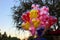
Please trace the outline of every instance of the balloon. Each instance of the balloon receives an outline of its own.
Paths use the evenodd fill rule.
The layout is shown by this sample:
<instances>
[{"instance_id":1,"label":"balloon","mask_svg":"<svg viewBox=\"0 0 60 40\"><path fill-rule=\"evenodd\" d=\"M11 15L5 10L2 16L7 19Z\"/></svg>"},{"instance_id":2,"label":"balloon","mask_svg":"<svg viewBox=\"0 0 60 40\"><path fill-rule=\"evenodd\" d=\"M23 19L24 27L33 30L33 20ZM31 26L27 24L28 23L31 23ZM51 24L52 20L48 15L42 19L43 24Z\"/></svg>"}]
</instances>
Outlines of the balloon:
<instances>
[{"instance_id":1,"label":"balloon","mask_svg":"<svg viewBox=\"0 0 60 40\"><path fill-rule=\"evenodd\" d=\"M22 27L26 30L29 30L30 24L29 22L25 22L27 23L22 23Z\"/></svg>"},{"instance_id":2,"label":"balloon","mask_svg":"<svg viewBox=\"0 0 60 40\"><path fill-rule=\"evenodd\" d=\"M54 24L55 23L57 22L57 18L54 16L52 16Z\"/></svg>"},{"instance_id":3,"label":"balloon","mask_svg":"<svg viewBox=\"0 0 60 40\"><path fill-rule=\"evenodd\" d=\"M50 26L54 24L56 22L53 22L54 20L52 16L50 16L49 21Z\"/></svg>"},{"instance_id":4,"label":"balloon","mask_svg":"<svg viewBox=\"0 0 60 40\"><path fill-rule=\"evenodd\" d=\"M40 12L41 10L40 15L46 14L47 15L49 15L49 11L48 13L49 9L49 8L45 6L44 5L41 9L40 7Z\"/></svg>"},{"instance_id":5,"label":"balloon","mask_svg":"<svg viewBox=\"0 0 60 40\"><path fill-rule=\"evenodd\" d=\"M34 9L38 9L39 7L39 5L37 3L36 5L34 4L33 3L31 7Z\"/></svg>"},{"instance_id":6,"label":"balloon","mask_svg":"<svg viewBox=\"0 0 60 40\"><path fill-rule=\"evenodd\" d=\"M35 23L37 20L36 19L32 19L32 23Z\"/></svg>"},{"instance_id":7,"label":"balloon","mask_svg":"<svg viewBox=\"0 0 60 40\"><path fill-rule=\"evenodd\" d=\"M27 14L23 14L22 17L22 18L25 22L28 21L29 23L30 19L28 11Z\"/></svg>"},{"instance_id":8,"label":"balloon","mask_svg":"<svg viewBox=\"0 0 60 40\"><path fill-rule=\"evenodd\" d=\"M44 6L40 9L43 11L44 11L48 12L49 10L50 9L46 6Z\"/></svg>"},{"instance_id":9,"label":"balloon","mask_svg":"<svg viewBox=\"0 0 60 40\"><path fill-rule=\"evenodd\" d=\"M36 10L31 10L30 12L30 16L29 14L30 18L37 18L38 16L38 11Z\"/></svg>"},{"instance_id":10,"label":"balloon","mask_svg":"<svg viewBox=\"0 0 60 40\"><path fill-rule=\"evenodd\" d=\"M39 17L40 21L41 21L45 22L49 20L49 16L44 14Z\"/></svg>"},{"instance_id":11,"label":"balloon","mask_svg":"<svg viewBox=\"0 0 60 40\"><path fill-rule=\"evenodd\" d=\"M35 34L35 30L34 26L31 26L29 29L29 30L34 37Z\"/></svg>"},{"instance_id":12,"label":"balloon","mask_svg":"<svg viewBox=\"0 0 60 40\"><path fill-rule=\"evenodd\" d=\"M37 28L39 25L41 23L37 20L38 21L34 23L34 27Z\"/></svg>"},{"instance_id":13,"label":"balloon","mask_svg":"<svg viewBox=\"0 0 60 40\"><path fill-rule=\"evenodd\" d=\"M26 21L26 14L23 14L22 17L22 19L25 23Z\"/></svg>"},{"instance_id":14,"label":"balloon","mask_svg":"<svg viewBox=\"0 0 60 40\"><path fill-rule=\"evenodd\" d=\"M43 27L39 28L37 28L37 34L38 36L42 36L42 34L45 28Z\"/></svg>"},{"instance_id":15,"label":"balloon","mask_svg":"<svg viewBox=\"0 0 60 40\"><path fill-rule=\"evenodd\" d=\"M29 14L31 13L27 12L26 15L27 21L30 22L30 19Z\"/></svg>"},{"instance_id":16,"label":"balloon","mask_svg":"<svg viewBox=\"0 0 60 40\"><path fill-rule=\"evenodd\" d=\"M38 19L40 16L40 12L41 12L38 8L37 12L38 10Z\"/></svg>"},{"instance_id":17,"label":"balloon","mask_svg":"<svg viewBox=\"0 0 60 40\"><path fill-rule=\"evenodd\" d=\"M25 22L24 21L21 25L23 28L25 26Z\"/></svg>"},{"instance_id":18,"label":"balloon","mask_svg":"<svg viewBox=\"0 0 60 40\"><path fill-rule=\"evenodd\" d=\"M40 22L40 20L38 19L32 19L32 22L35 28L37 28L39 26Z\"/></svg>"}]
</instances>

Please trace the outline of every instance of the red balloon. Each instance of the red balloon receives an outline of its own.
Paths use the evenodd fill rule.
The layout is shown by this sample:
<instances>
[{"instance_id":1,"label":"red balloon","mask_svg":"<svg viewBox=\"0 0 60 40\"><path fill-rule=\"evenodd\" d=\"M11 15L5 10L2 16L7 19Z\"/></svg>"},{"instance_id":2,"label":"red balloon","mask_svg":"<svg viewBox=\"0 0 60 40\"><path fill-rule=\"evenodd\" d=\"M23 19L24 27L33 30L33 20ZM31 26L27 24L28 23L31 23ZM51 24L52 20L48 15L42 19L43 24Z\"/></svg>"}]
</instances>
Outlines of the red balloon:
<instances>
[{"instance_id":1,"label":"red balloon","mask_svg":"<svg viewBox=\"0 0 60 40\"><path fill-rule=\"evenodd\" d=\"M51 15L49 18L49 26L53 25L53 19Z\"/></svg>"},{"instance_id":2,"label":"red balloon","mask_svg":"<svg viewBox=\"0 0 60 40\"><path fill-rule=\"evenodd\" d=\"M49 19L49 26L50 26L57 22L57 18L56 17L50 16Z\"/></svg>"},{"instance_id":3,"label":"red balloon","mask_svg":"<svg viewBox=\"0 0 60 40\"><path fill-rule=\"evenodd\" d=\"M22 20L23 18L24 22L28 21L29 23L30 20L29 13L24 14L22 16Z\"/></svg>"},{"instance_id":4,"label":"red balloon","mask_svg":"<svg viewBox=\"0 0 60 40\"><path fill-rule=\"evenodd\" d=\"M29 22L30 21L29 12L26 13L26 17L27 19L25 20Z\"/></svg>"},{"instance_id":5,"label":"red balloon","mask_svg":"<svg viewBox=\"0 0 60 40\"><path fill-rule=\"evenodd\" d=\"M22 17L22 19L25 23L26 21L26 14L23 14Z\"/></svg>"},{"instance_id":6,"label":"red balloon","mask_svg":"<svg viewBox=\"0 0 60 40\"><path fill-rule=\"evenodd\" d=\"M38 19L40 16L40 10L38 10Z\"/></svg>"},{"instance_id":7,"label":"red balloon","mask_svg":"<svg viewBox=\"0 0 60 40\"><path fill-rule=\"evenodd\" d=\"M56 23L57 22L57 18L53 16L53 22Z\"/></svg>"}]
</instances>

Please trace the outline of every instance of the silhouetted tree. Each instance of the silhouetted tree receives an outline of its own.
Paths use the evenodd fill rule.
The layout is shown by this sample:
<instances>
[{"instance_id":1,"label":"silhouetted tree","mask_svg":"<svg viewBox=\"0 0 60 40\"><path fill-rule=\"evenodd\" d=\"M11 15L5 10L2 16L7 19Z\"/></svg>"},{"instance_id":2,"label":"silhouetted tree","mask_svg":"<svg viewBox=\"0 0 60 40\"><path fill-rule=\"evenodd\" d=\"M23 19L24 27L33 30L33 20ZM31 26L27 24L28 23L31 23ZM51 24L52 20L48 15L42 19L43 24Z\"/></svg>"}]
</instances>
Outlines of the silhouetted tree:
<instances>
[{"instance_id":1,"label":"silhouetted tree","mask_svg":"<svg viewBox=\"0 0 60 40\"><path fill-rule=\"evenodd\" d=\"M35 37L31 36L27 39L30 40L34 40L34 38Z\"/></svg>"},{"instance_id":2,"label":"silhouetted tree","mask_svg":"<svg viewBox=\"0 0 60 40\"><path fill-rule=\"evenodd\" d=\"M2 34L2 39L5 40L7 40L7 35L5 31L3 35Z\"/></svg>"},{"instance_id":3,"label":"silhouetted tree","mask_svg":"<svg viewBox=\"0 0 60 40\"><path fill-rule=\"evenodd\" d=\"M0 40L2 39L2 36L0 32Z\"/></svg>"},{"instance_id":4,"label":"silhouetted tree","mask_svg":"<svg viewBox=\"0 0 60 40\"><path fill-rule=\"evenodd\" d=\"M59 28L58 29L60 28L60 24L59 26L60 22L59 24L60 19L59 21L60 17L59 19L60 16L60 0L56 1L58 0L19 0L20 3L18 7L14 5L13 9L12 7L13 11L13 16L14 22L17 28L20 29L22 27L20 26L22 22L21 15L28 10L32 9L31 8L31 5L34 4L39 4L40 6L47 5L49 8L50 15L55 16L58 18L58 20L57 24ZM56 28L56 26L53 27Z\"/></svg>"},{"instance_id":5,"label":"silhouetted tree","mask_svg":"<svg viewBox=\"0 0 60 40\"><path fill-rule=\"evenodd\" d=\"M0 40L20 40L20 39L16 37L12 37L10 36L8 37L5 31L4 34L1 34L0 32Z\"/></svg>"}]
</instances>

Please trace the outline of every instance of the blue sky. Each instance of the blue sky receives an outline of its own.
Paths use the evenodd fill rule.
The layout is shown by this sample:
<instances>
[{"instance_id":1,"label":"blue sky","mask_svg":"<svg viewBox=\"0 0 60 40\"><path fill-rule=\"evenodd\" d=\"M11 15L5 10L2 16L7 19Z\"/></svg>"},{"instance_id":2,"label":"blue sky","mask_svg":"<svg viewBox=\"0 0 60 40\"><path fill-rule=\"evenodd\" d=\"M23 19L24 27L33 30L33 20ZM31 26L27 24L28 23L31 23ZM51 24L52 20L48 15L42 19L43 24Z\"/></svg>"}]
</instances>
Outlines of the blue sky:
<instances>
[{"instance_id":1,"label":"blue sky","mask_svg":"<svg viewBox=\"0 0 60 40\"><path fill-rule=\"evenodd\" d=\"M13 24L12 15L13 13L12 13L12 10L11 7L13 7L15 3L15 5L17 5L18 7L19 3L18 2L20 2L18 0L16 1L16 0L0 0L0 29L2 30L0 32L3 34L5 32L7 33L7 36L11 35L13 38L15 36L19 38L24 38L26 36L27 38L30 35L28 31L26 31L22 34L23 30L18 31L14 26ZM25 35L24 37L21 36ZM28 34L26 35L26 33ZM15 2L14 1L15 1ZM18 2L17 1L18 1ZM20 35L20 36L19 36Z\"/></svg>"},{"instance_id":2,"label":"blue sky","mask_svg":"<svg viewBox=\"0 0 60 40\"><path fill-rule=\"evenodd\" d=\"M0 27L1 31L10 31L8 30L14 28L13 25L12 16L12 12L11 7L15 6L14 5L14 0L0 0Z\"/></svg>"}]
</instances>

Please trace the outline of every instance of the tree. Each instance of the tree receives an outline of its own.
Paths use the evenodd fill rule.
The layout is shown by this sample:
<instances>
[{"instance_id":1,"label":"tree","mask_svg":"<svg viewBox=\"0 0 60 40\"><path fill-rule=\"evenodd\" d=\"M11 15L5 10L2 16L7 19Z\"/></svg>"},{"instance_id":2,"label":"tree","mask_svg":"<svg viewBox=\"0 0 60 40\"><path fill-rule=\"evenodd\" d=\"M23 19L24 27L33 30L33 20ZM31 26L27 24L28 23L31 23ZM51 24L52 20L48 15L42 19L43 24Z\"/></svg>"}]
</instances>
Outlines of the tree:
<instances>
[{"instance_id":1,"label":"tree","mask_svg":"<svg viewBox=\"0 0 60 40\"><path fill-rule=\"evenodd\" d=\"M5 31L3 35L2 34L2 39L5 40L7 40L7 35Z\"/></svg>"},{"instance_id":2,"label":"tree","mask_svg":"<svg viewBox=\"0 0 60 40\"><path fill-rule=\"evenodd\" d=\"M12 37L10 36L8 37L5 31L4 34L1 34L0 32L0 40L20 40L20 39L16 37Z\"/></svg>"},{"instance_id":3,"label":"tree","mask_svg":"<svg viewBox=\"0 0 60 40\"><path fill-rule=\"evenodd\" d=\"M2 39L2 36L0 32L0 40Z\"/></svg>"},{"instance_id":4,"label":"tree","mask_svg":"<svg viewBox=\"0 0 60 40\"><path fill-rule=\"evenodd\" d=\"M58 25L58 29L60 29L60 24L59 26L60 22L59 24L60 18L60 0L56 1L58 0L19 0L20 4L18 7L16 6L13 7L13 16L14 22L17 28L20 29L22 27L20 26L23 21L22 22L21 16L25 11L26 13L26 11L31 9L31 5L34 4L39 4L40 6L47 5L48 6L50 11L49 10L50 14L50 15L55 16L56 16L58 20L57 25ZM53 27L56 28L56 26Z\"/></svg>"}]
</instances>

